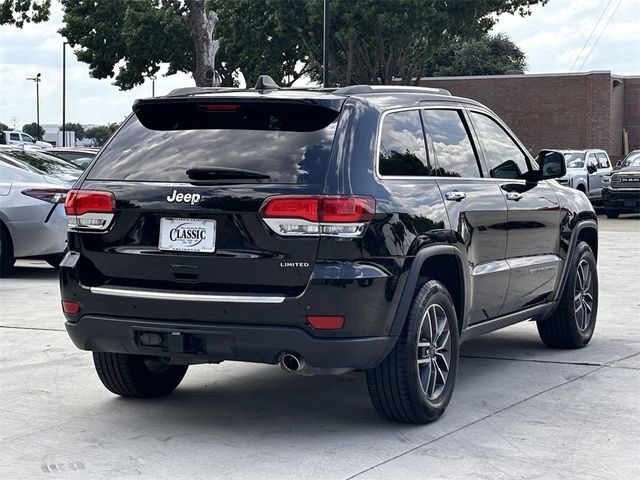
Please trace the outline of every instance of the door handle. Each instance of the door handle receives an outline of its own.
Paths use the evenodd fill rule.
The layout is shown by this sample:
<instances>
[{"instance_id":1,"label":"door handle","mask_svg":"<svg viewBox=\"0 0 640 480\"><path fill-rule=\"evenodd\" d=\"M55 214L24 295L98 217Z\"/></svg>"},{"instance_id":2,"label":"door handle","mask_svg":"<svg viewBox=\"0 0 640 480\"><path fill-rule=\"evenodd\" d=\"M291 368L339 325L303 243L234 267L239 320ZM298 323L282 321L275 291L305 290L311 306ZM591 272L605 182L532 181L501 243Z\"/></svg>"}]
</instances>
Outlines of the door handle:
<instances>
[{"instance_id":1,"label":"door handle","mask_svg":"<svg viewBox=\"0 0 640 480\"><path fill-rule=\"evenodd\" d=\"M458 202L466 198L466 194L465 192L455 191L450 191L445 194L445 198L448 200L453 201L458 201Z\"/></svg>"},{"instance_id":2,"label":"door handle","mask_svg":"<svg viewBox=\"0 0 640 480\"><path fill-rule=\"evenodd\" d=\"M518 192L507 192L506 194L506 198L507 200L518 201L523 198L523 194L522 194Z\"/></svg>"}]
</instances>

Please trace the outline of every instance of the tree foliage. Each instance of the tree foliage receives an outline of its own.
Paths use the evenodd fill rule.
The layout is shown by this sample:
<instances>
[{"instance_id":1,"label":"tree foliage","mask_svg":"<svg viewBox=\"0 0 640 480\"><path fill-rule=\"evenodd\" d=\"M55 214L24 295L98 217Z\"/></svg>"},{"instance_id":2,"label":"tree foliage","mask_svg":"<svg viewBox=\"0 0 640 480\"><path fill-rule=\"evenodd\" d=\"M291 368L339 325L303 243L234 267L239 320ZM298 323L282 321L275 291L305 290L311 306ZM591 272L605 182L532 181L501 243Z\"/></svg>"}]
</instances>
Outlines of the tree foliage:
<instances>
[{"instance_id":1,"label":"tree foliage","mask_svg":"<svg viewBox=\"0 0 640 480\"><path fill-rule=\"evenodd\" d=\"M43 127L38 125L36 122L31 122L33 123L25 124L22 128L22 132L26 133L30 135L37 140L43 138L45 131Z\"/></svg>"},{"instance_id":2,"label":"tree foliage","mask_svg":"<svg viewBox=\"0 0 640 480\"><path fill-rule=\"evenodd\" d=\"M102 146L106 142L119 126L117 123L113 123L104 125L88 128L85 133L85 138L91 139L95 140L97 146Z\"/></svg>"},{"instance_id":3,"label":"tree foliage","mask_svg":"<svg viewBox=\"0 0 640 480\"><path fill-rule=\"evenodd\" d=\"M8 125L1 122L0 123L0 131L7 131L12 129L8 126Z\"/></svg>"},{"instance_id":4,"label":"tree foliage","mask_svg":"<svg viewBox=\"0 0 640 480\"><path fill-rule=\"evenodd\" d=\"M120 89L129 89L144 82L146 76L157 74L162 63L168 64L168 75L179 71L193 73L202 68L192 32L194 22L189 21L195 4L202 11L202 1L218 13L219 21L213 35L221 41L215 64L223 85L233 85L240 71L251 86L260 74L268 74L281 84L288 85L307 73L314 81L322 78L322 44L323 0L115 0L96 2L92 0L62 0L64 8L64 26L60 31L74 48L78 59L89 64L91 75L97 78L113 78ZM447 57L448 42L463 42L483 38L495 23L498 15L505 13L528 15L533 4L545 4L549 0L480 0L468 1L414 0L330 0L330 78L332 84L387 83L400 77L405 84L435 70L429 59L444 48L443 58Z\"/></svg>"},{"instance_id":5,"label":"tree foliage","mask_svg":"<svg viewBox=\"0 0 640 480\"><path fill-rule=\"evenodd\" d=\"M83 126L79 123L66 122L63 129L62 125L59 129L61 131L71 131L75 132L75 135L76 139L81 140L86 137L85 136L85 130Z\"/></svg>"},{"instance_id":6,"label":"tree foliage","mask_svg":"<svg viewBox=\"0 0 640 480\"><path fill-rule=\"evenodd\" d=\"M50 12L51 0L0 0L0 25L9 24L22 28L24 24L29 22L38 23L48 20Z\"/></svg>"},{"instance_id":7,"label":"tree foliage","mask_svg":"<svg viewBox=\"0 0 640 480\"><path fill-rule=\"evenodd\" d=\"M426 63L424 69L424 75L431 76L490 75L496 75L503 74L509 71L523 71L527 68L525 53L504 34L486 35L478 39L467 40L459 38L455 38L441 47Z\"/></svg>"}]
</instances>

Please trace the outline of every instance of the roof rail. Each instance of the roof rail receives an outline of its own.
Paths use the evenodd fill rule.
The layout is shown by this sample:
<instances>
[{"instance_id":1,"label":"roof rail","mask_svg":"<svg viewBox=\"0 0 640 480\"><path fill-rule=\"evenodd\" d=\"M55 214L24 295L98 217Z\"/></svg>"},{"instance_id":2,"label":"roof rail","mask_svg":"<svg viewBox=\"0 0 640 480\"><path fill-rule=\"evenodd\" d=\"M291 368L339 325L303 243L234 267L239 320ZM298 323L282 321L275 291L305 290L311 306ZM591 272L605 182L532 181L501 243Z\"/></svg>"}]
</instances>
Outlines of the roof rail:
<instances>
[{"instance_id":1,"label":"roof rail","mask_svg":"<svg viewBox=\"0 0 640 480\"><path fill-rule=\"evenodd\" d=\"M354 85L336 89L333 93L340 95L353 95L369 93L411 93L434 94L451 96L451 94L448 90L440 88L405 86L383 85Z\"/></svg>"}]
</instances>

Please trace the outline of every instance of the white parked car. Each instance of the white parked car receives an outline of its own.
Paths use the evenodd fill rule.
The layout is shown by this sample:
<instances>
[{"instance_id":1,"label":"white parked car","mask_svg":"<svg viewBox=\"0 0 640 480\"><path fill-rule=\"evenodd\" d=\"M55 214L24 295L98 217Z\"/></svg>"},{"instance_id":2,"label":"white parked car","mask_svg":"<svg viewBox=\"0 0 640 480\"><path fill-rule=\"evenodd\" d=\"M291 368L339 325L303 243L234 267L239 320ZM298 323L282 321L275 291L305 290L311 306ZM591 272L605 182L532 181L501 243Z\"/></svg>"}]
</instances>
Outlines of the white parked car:
<instances>
[{"instance_id":1,"label":"white parked car","mask_svg":"<svg viewBox=\"0 0 640 480\"><path fill-rule=\"evenodd\" d=\"M49 148L53 146L53 145L47 142L35 140L32 136L24 132L18 131L3 131L2 133L4 137L5 143L9 145L22 145L29 146L33 145L44 148Z\"/></svg>"},{"instance_id":2,"label":"white parked car","mask_svg":"<svg viewBox=\"0 0 640 480\"><path fill-rule=\"evenodd\" d=\"M567 171L566 175L556 180L562 185L577 189L583 192L593 202L600 202L603 184L602 177L611 175L612 169L611 163L608 155L606 151L599 149L588 149L586 150L561 150L565 158Z\"/></svg>"}]
</instances>

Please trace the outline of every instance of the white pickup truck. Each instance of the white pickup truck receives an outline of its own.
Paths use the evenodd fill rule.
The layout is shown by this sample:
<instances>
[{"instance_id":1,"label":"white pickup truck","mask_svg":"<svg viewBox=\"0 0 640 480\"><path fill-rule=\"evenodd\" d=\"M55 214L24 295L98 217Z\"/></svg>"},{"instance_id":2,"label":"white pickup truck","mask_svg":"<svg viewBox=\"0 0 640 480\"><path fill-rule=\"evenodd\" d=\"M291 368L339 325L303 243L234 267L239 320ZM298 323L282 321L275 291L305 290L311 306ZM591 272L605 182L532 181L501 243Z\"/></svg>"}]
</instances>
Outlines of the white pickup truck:
<instances>
[{"instance_id":1,"label":"white pickup truck","mask_svg":"<svg viewBox=\"0 0 640 480\"><path fill-rule=\"evenodd\" d=\"M19 131L4 131L2 132L4 140L2 143L17 145L25 145L27 146L34 145L38 147L49 148L53 146L53 145L47 142L41 141L37 141L30 135L26 133Z\"/></svg>"},{"instance_id":2,"label":"white pickup truck","mask_svg":"<svg viewBox=\"0 0 640 480\"><path fill-rule=\"evenodd\" d=\"M563 150L566 164L567 172L565 176L557 180L560 184L581 190L592 202L601 203L602 181L603 177L611 175L612 169L611 163L608 155L606 151L599 149L588 149L586 150Z\"/></svg>"}]
</instances>

